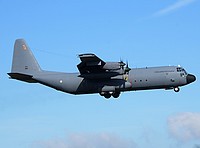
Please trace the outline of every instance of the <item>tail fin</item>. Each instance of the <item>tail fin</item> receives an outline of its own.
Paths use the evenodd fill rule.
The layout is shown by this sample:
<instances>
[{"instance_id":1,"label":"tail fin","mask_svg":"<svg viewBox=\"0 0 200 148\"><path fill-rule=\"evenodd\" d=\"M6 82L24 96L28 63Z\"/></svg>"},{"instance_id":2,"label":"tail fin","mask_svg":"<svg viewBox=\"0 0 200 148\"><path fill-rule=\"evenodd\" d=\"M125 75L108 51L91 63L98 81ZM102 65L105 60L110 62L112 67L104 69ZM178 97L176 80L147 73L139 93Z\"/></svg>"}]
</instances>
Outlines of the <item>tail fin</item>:
<instances>
[{"instance_id":1,"label":"tail fin","mask_svg":"<svg viewBox=\"0 0 200 148\"><path fill-rule=\"evenodd\" d=\"M28 46L25 41L26 40L21 39L17 39L15 42L14 49L12 65L11 73L8 74L12 77L10 78L12 78L24 81L30 81L31 77L36 73L37 73L41 71L41 69L33 54Z\"/></svg>"}]
</instances>

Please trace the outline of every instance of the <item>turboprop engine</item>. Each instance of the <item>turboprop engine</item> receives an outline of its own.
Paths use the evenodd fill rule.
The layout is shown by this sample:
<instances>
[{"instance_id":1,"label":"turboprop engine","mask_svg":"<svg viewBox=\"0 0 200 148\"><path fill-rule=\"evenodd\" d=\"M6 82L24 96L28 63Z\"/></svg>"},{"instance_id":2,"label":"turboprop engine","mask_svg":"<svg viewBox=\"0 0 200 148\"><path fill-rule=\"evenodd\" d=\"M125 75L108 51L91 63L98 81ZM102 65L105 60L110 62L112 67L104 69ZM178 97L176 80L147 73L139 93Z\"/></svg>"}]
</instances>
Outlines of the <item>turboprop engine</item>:
<instances>
[{"instance_id":1,"label":"turboprop engine","mask_svg":"<svg viewBox=\"0 0 200 148\"><path fill-rule=\"evenodd\" d=\"M116 70L123 69L123 68L126 64L122 62L106 62L104 66L103 65L103 69L110 70Z\"/></svg>"}]
</instances>

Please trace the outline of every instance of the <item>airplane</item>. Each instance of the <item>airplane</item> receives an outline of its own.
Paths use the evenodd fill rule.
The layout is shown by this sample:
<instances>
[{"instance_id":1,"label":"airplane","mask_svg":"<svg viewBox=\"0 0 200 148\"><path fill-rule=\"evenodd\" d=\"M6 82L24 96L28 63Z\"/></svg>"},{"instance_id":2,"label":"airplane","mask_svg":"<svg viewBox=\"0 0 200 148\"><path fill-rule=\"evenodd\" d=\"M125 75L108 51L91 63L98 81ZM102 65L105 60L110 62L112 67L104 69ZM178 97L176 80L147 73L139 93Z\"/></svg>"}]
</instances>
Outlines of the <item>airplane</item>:
<instances>
[{"instance_id":1,"label":"airplane","mask_svg":"<svg viewBox=\"0 0 200 148\"><path fill-rule=\"evenodd\" d=\"M15 42L14 49L12 65L11 73L8 73L11 79L14 79L30 83L39 83L55 89L61 91L72 94L89 94L98 93L107 99L111 97L118 98L122 92L131 91L143 90L158 89L174 89L175 92L179 92L180 88L178 87L192 83L196 80L195 76L186 72L185 69L179 66L166 66L156 67L134 68L130 69L127 62L126 65L123 61L117 62L106 62L104 61L94 54L90 53L77 55L81 61L77 66L79 73L70 73L58 72L42 70L39 65L32 52L24 39L17 39Z\"/></svg>"}]
</instances>

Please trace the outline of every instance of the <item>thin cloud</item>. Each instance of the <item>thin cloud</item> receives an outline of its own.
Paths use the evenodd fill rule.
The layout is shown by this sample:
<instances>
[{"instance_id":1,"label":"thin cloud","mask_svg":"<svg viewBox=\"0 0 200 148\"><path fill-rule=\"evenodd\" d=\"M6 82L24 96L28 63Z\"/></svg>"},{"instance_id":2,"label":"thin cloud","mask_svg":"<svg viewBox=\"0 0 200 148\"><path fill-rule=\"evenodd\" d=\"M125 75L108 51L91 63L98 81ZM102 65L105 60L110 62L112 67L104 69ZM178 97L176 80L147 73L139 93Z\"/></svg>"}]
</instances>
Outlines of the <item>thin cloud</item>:
<instances>
[{"instance_id":1,"label":"thin cloud","mask_svg":"<svg viewBox=\"0 0 200 148\"><path fill-rule=\"evenodd\" d=\"M188 142L192 140L200 140L200 113L185 112L185 113L178 114L173 116L169 117L168 122L168 126L171 137L176 139L177 141L184 142Z\"/></svg>"},{"instance_id":2,"label":"thin cloud","mask_svg":"<svg viewBox=\"0 0 200 148\"><path fill-rule=\"evenodd\" d=\"M137 147L135 143L131 140L123 138L118 135L108 133L104 133L92 134L84 133L78 134L80 133L75 133L70 135L65 139L60 139L62 138L48 140L44 141L39 141L35 142L32 146L34 148L135 148Z\"/></svg>"},{"instance_id":3,"label":"thin cloud","mask_svg":"<svg viewBox=\"0 0 200 148\"><path fill-rule=\"evenodd\" d=\"M192 3L198 0L178 0L177 2L165 8L164 8L153 14L153 17L157 17L171 13L179 9Z\"/></svg>"}]
</instances>

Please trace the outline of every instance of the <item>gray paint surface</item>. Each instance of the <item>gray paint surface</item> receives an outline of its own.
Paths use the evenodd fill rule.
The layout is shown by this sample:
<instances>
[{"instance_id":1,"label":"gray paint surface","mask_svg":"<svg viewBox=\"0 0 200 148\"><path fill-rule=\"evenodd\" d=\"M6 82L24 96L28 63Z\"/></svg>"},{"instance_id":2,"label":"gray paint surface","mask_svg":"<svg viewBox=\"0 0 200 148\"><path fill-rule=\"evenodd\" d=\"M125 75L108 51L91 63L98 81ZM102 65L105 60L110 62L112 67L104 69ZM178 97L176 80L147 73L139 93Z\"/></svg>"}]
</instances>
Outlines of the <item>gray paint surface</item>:
<instances>
[{"instance_id":1,"label":"gray paint surface","mask_svg":"<svg viewBox=\"0 0 200 148\"><path fill-rule=\"evenodd\" d=\"M156 89L174 89L175 91L179 91L179 87L186 85L195 81L196 77L194 75L188 74L186 72L182 67L176 66L149 67L142 68L138 68L130 69L127 64L122 63L124 62L105 62L99 58L94 54L83 54L79 55L81 63L77 65L80 73L69 73L46 71L42 70L30 49L26 43L23 39L17 39L14 46L14 50L12 66L11 73L8 73L11 78L31 83L39 83L67 93L76 94L83 94L98 93L103 96L107 98L111 98L111 95L116 98L120 95L120 92L125 91L139 90Z\"/></svg>"}]
</instances>

